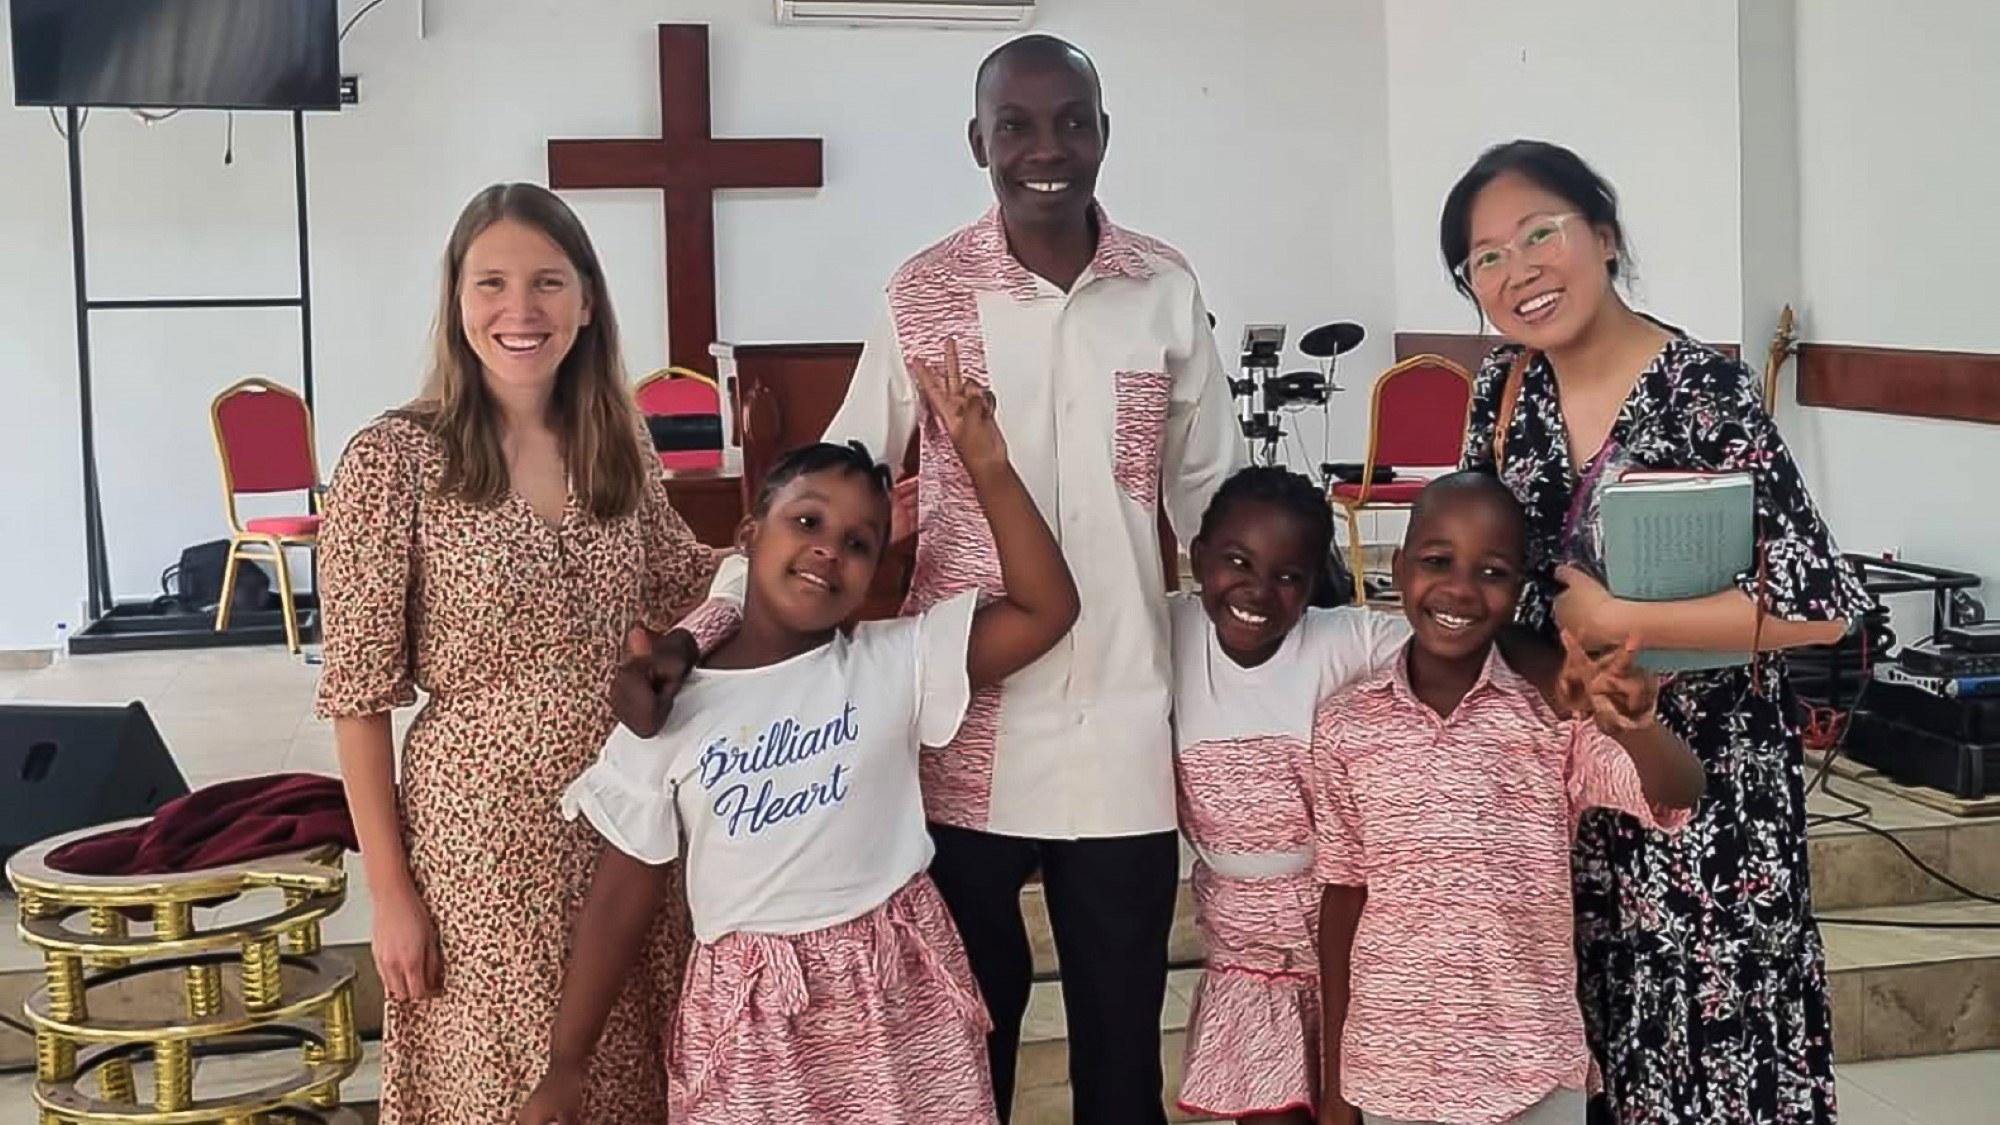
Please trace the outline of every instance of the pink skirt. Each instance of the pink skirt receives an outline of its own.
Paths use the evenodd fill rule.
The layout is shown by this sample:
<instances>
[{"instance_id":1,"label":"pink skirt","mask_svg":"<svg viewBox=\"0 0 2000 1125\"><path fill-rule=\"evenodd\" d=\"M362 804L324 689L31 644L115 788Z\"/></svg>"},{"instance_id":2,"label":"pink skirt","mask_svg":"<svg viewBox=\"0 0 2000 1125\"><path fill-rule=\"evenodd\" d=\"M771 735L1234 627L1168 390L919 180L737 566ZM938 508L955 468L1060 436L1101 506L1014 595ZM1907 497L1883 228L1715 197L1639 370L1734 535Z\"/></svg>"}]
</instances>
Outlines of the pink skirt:
<instances>
[{"instance_id":1,"label":"pink skirt","mask_svg":"<svg viewBox=\"0 0 2000 1125\"><path fill-rule=\"evenodd\" d=\"M1191 882L1207 957L1190 1012L1179 1106L1204 1117L1232 1118L1313 1109L1318 1100L1321 1065L1321 1012L1316 940L1319 889L1308 873L1251 880L1220 876L1198 862Z\"/></svg>"},{"instance_id":2,"label":"pink skirt","mask_svg":"<svg viewBox=\"0 0 2000 1125\"><path fill-rule=\"evenodd\" d=\"M690 958L667 1067L673 1125L807 1125L864 1121L888 1125L991 1125L996 1121L986 1044L990 1023L958 935L934 886L926 875L919 875L878 908L852 921L799 935L730 933L712 944L697 944Z\"/></svg>"}]
</instances>

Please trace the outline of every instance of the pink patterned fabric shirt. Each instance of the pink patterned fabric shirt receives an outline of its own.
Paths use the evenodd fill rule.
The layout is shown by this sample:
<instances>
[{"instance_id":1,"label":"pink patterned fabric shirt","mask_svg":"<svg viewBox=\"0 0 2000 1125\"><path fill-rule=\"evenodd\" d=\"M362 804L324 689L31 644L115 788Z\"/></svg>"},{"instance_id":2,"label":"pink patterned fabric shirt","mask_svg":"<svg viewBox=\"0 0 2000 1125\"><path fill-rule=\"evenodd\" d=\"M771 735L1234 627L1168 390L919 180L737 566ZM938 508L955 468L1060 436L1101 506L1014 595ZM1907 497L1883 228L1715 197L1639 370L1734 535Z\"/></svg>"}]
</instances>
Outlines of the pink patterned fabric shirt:
<instances>
[{"instance_id":1,"label":"pink patterned fabric shirt","mask_svg":"<svg viewBox=\"0 0 2000 1125\"><path fill-rule=\"evenodd\" d=\"M992 391L1013 464L1063 548L1081 594L1081 617L1057 648L997 688L977 692L954 744L921 758L925 810L933 822L1046 840L1174 831L1177 822L1170 710L1171 674L1158 523L1161 506L1181 542L1192 538L1211 494L1241 462L1241 446L1226 380L1196 278L1177 251L1098 216L1100 235L1094 259L1067 292L1028 271L1010 254L997 209L906 262L889 282L881 324L868 341L842 406L824 440L857 441L898 469L913 434L919 437L917 553L907 612L920 612L966 590L1002 590L992 536L948 438L926 420L908 365L919 361L942 368L947 339L957 341L963 375Z\"/></svg>"},{"instance_id":2,"label":"pink patterned fabric shirt","mask_svg":"<svg viewBox=\"0 0 2000 1125\"><path fill-rule=\"evenodd\" d=\"M1685 825L1687 811L1650 808L1627 752L1588 722L1558 720L1534 688L1507 666L1495 649L1478 681L1447 719L1419 701L1408 681L1406 660L1322 704L1316 717L1311 764L1316 828L1315 875L1322 884L1367 887L1367 900L1353 943L1350 1001L1342 1042L1342 1096L1367 1113L1395 1118L1483 1125L1508 1120L1557 1089L1585 1087L1591 1066L1576 991L1569 845L1578 815L1592 806L1621 810L1658 829Z\"/></svg>"}]
</instances>

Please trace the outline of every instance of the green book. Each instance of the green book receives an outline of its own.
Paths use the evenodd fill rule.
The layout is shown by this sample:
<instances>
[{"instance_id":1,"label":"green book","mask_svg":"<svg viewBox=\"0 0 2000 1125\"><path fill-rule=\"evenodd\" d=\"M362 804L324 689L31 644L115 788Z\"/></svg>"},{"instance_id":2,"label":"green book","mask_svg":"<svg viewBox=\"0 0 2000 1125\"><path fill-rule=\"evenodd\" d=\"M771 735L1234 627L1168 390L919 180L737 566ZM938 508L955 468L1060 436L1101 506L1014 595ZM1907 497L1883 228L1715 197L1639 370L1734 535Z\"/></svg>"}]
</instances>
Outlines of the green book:
<instances>
[{"instance_id":1,"label":"green book","mask_svg":"<svg viewBox=\"0 0 2000 1125\"><path fill-rule=\"evenodd\" d=\"M1604 487L1599 514L1606 586L1615 597L1635 601L1679 601L1704 597L1734 588L1737 576L1755 567L1755 480L1748 474L1631 473ZM1640 665L1659 674L1741 666L1750 662L1750 653L1648 649L1639 654Z\"/></svg>"}]
</instances>

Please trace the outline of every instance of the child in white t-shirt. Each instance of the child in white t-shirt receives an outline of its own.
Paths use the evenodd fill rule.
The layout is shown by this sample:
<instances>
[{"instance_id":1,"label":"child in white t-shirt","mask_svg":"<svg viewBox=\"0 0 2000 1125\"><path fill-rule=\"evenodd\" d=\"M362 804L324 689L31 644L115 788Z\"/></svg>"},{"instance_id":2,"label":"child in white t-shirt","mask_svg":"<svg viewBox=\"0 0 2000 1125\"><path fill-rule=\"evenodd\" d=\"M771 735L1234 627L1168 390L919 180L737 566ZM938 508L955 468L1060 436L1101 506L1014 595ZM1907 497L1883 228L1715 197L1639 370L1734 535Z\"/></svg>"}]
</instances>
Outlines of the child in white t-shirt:
<instances>
[{"instance_id":1,"label":"child in white t-shirt","mask_svg":"<svg viewBox=\"0 0 2000 1125\"><path fill-rule=\"evenodd\" d=\"M925 870L933 854L918 788L918 749L950 741L975 689L999 681L1044 654L1068 631L1078 611L1076 591L1056 541L1009 462L987 391L963 379L950 349L946 372L914 371L932 417L958 449L968 491L992 525L1006 596L979 607L972 591L911 617L841 629L862 603L890 530L889 478L859 446L811 445L773 468L739 537L750 576L740 629L688 678L658 736L644 740L622 727L564 798L564 813L588 817L607 843L579 918L552 1044L550 1068L520 1118L527 1125L575 1122L589 1055L661 898L663 864L683 861L696 938L668 1056L670 1110L677 1125L850 1121L984 1125L995 1120L985 1043L989 1025L958 936Z\"/></svg>"}]
</instances>

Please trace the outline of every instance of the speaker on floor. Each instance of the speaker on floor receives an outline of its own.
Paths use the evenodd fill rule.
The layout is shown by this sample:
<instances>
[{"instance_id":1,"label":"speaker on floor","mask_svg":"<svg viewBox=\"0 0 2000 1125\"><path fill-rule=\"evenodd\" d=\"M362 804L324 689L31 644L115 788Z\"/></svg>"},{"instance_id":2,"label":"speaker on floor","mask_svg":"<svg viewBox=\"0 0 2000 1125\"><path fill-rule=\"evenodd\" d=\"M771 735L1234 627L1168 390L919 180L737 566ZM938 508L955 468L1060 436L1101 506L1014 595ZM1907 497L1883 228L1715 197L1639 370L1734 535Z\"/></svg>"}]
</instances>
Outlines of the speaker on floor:
<instances>
[{"instance_id":1,"label":"speaker on floor","mask_svg":"<svg viewBox=\"0 0 2000 1125\"><path fill-rule=\"evenodd\" d=\"M0 704L0 861L27 846L58 835L108 823L151 815L160 805L188 793L188 787L143 704L136 701L125 705Z\"/></svg>"}]
</instances>

